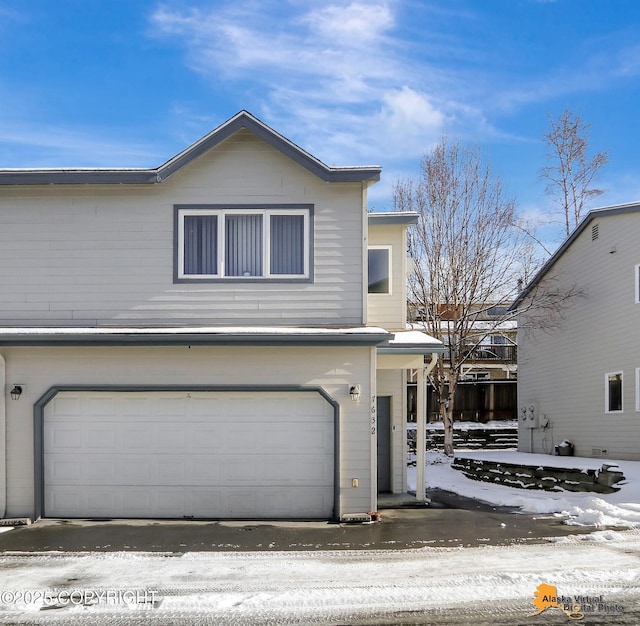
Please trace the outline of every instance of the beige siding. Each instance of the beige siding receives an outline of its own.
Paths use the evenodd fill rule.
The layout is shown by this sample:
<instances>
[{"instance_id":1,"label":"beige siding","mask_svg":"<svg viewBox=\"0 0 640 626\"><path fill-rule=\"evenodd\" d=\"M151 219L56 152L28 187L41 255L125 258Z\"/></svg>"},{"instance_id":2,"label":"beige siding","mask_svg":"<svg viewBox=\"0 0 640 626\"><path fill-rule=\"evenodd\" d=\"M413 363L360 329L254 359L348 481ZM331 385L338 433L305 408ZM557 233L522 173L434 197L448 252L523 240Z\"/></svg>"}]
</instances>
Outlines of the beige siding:
<instances>
[{"instance_id":1,"label":"beige siding","mask_svg":"<svg viewBox=\"0 0 640 626\"><path fill-rule=\"evenodd\" d=\"M539 415L549 418L550 427L546 430L520 428L520 450L553 453L554 446L566 438L576 444L575 454L582 456L597 456L597 450L603 450L603 457L623 459L640 459L637 443L640 439L640 413L636 409L635 369L640 366L640 346L638 331L640 327L640 304L635 304L634 285L634 268L640 261L640 213L604 216L598 219L599 237L593 242L589 225L557 263L549 280L557 280L557 286L576 285L584 290L586 297L573 300L560 328L530 333L519 331L519 407L534 405ZM624 409L622 413L606 413L605 408L605 373L624 371Z\"/></svg>"},{"instance_id":2,"label":"beige siding","mask_svg":"<svg viewBox=\"0 0 640 626\"><path fill-rule=\"evenodd\" d=\"M407 298L406 283L407 269L406 246L406 227L401 225L370 225L368 231L368 247L385 246L391 246L391 294L369 294L367 299L368 317L367 324L374 326L380 326L390 330L406 330L406 306Z\"/></svg>"},{"instance_id":3,"label":"beige siding","mask_svg":"<svg viewBox=\"0 0 640 626\"><path fill-rule=\"evenodd\" d=\"M406 417L405 382L403 378L403 370L377 370L377 396L391 396L391 442L391 476L393 493L403 493L406 489Z\"/></svg>"},{"instance_id":4,"label":"beige siding","mask_svg":"<svg viewBox=\"0 0 640 626\"><path fill-rule=\"evenodd\" d=\"M52 385L217 385L250 383L254 385L306 385L321 386L341 405L341 513L367 512L375 505L371 500L370 398L373 394L370 377L370 348L313 348L313 358L309 358L310 348L229 348L195 347L87 348L5 348L0 354L5 357L7 384L23 383L25 391L19 401L7 401L7 426L6 439L7 461L7 517L31 516L34 509L33 405ZM356 403L348 398L348 386L356 381L362 385L362 399ZM359 488L352 487L353 477L359 478Z\"/></svg>"},{"instance_id":5,"label":"beige siding","mask_svg":"<svg viewBox=\"0 0 640 626\"><path fill-rule=\"evenodd\" d=\"M159 185L70 185L0 188L0 284L3 294L0 304L0 324L172 324L176 323L215 324L346 325L363 323L362 276L362 185L358 183L325 183L246 130L240 132ZM174 283L174 204L243 204L260 205L287 203L314 205L313 281L304 283Z\"/></svg>"}]
</instances>

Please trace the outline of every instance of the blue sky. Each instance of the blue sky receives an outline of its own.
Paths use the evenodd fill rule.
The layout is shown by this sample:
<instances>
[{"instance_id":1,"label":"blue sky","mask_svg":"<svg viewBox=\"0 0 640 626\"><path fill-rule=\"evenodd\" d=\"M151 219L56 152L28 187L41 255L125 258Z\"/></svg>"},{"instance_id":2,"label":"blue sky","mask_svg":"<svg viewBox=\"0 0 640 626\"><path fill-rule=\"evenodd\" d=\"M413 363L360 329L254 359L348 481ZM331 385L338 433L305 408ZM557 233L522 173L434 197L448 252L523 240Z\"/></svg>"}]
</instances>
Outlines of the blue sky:
<instances>
[{"instance_id":1,"label":"blue sky","mask_svg":"<svg viewBox=\"0 0 640 626\"><path fill-rule=\"evenodd\" d=\"M464 143L478 143L523 213L533 215L549 208L538 170L545 165L545 148L541 140L548 127L548 119L568 108L591 124L591 149L608 152L610 161L598 182L608 192L596 200L598 206L640 200L640 160L638 118L640 97L640 3L633 0L325 0L193 1L115 0L0 0L0 167L146 167L160 164L244 108L330 165L382 165L383 180L370 191L370 207L389 211L393 184L398 178L417 173L421 157L445 134Z\"/></svg>"}]
</instances>

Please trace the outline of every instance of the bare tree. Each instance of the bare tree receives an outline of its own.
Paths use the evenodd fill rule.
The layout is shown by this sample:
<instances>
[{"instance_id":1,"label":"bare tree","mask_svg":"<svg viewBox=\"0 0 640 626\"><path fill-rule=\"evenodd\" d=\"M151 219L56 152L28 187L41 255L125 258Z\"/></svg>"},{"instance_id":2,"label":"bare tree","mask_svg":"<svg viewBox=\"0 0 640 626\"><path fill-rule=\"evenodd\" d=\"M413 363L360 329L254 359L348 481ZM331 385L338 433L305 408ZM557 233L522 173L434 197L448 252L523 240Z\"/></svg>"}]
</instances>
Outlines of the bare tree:
<instances>
[{"instance_id":1,"label":"bare tree","mask_svg":"<svg viewBox=\"0 0 640 626\"><path fill-rule=\"evenodd\" d=\"M590 200L604 193L604 190L591 187L599 172L608 162L607 152L599 152L591 157L587 156L590 125L583 122L579 116L565 110L555 121L550 118L551 130L545 135L544 140L549 149L547 156L548 165L541 169L541 175L547 182L546 192L563 212L567 237L577 225L582 217L585 207Z\"/></svg>"},{"instance_id":2,"label":"bare tree","mask_svg":"<svg viewBox=\"0 0 640 626\"><path fill-rule=\"evenodd\" d=\"M443 416L445 435L444 452L450 456L453 452L453 423L455 391L465 365L483 340L497 329L508 318L515 317L515 311L492 317L487 324L487 309L515 298L518 288L518 278L530 278L531 244L522 230L516 227L515 201L505 195L500 180L493 176L488 166L483 165L479 147L465 148L444 138L422 161L420 175L416 180L399 181L394 188L394 210L413 210L420 214L419 224L409 232L409 250L414 262L414 271L409 280L411 304L427 333L443 341L448 350L432 372L431 382Z\"/></svg>"}]
</instances>

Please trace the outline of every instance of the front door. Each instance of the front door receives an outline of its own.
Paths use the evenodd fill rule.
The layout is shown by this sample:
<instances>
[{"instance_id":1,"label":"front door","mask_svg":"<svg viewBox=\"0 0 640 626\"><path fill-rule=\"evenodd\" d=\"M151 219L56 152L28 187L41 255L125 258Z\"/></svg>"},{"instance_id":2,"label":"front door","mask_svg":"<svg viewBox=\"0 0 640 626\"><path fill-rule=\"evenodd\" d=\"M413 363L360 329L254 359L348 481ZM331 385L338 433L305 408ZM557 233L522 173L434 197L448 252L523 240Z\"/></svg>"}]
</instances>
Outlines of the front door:
<instances>
[{"instance_id":1,"label":"front door","mask_svg":"<svg viewBox=\"0 0 640 626\"><path fill-rule=\"evenodd\" d=\"M377 396L377 484L378 492L391 492L391 396Z\"/></svg>"}]
</instances>

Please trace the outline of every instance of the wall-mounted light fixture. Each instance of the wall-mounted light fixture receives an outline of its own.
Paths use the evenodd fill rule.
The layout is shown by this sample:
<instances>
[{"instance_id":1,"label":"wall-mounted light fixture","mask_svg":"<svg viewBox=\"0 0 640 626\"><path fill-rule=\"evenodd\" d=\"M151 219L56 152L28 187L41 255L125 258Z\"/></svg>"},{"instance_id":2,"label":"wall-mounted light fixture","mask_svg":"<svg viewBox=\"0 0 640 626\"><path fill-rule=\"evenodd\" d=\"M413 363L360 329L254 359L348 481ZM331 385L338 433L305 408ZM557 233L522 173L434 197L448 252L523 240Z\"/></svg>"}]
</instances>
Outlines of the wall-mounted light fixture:
<instances>
[{"instance_id":1,"label":"wall-mounted light fixture","mask_svg":"<svg viewBox=\"0 0 640 626\"><path fill-rule=\"evenodd\" d=\"M13 400L17 400L19 399L23 392L23 387L20 385L14 385L10 392L10 395Z\"/></svg>"},{"instance_id":2,"label":"wall-mounted light fixture","mask_svg":"<svg viewBox=\"0 0 640 626\"><path fill-rule=\"evenodd\" d=\"M356 402L359 400L361 392L360 388L360 384L352 384L354 385L350 385L349 392L350 399Z\"/></svg>"}]
</instances>

